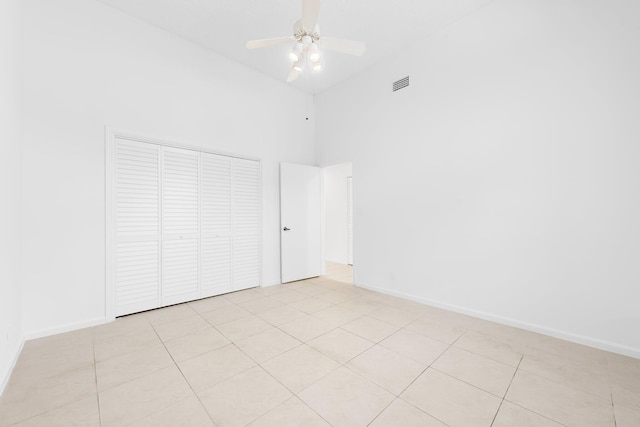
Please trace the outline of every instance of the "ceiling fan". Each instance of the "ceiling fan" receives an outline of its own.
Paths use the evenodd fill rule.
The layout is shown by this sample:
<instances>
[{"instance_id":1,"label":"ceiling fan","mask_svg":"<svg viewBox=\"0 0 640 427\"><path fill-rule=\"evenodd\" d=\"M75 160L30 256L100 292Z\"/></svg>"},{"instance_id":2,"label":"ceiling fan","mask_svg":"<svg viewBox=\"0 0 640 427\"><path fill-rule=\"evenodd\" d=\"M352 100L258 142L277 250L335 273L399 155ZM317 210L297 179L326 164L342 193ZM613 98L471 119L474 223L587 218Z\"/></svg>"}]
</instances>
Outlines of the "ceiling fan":
<instances>
[{"instance_id":1,"label":"ceiling fan","mask_svg":"<svg viewBox=\"0 0 640 427\"><path fill-rule=\"evenodd\" d=\"M292 49L289 56L292 66L286 82L291 82L297 78L303 69L307 59L313 71L318 71L324 68L320 48L358 56L363 55L366 50L366 46L363 42L320 36L318 24L317 25L321 0L302 0L302 18L294 24L292 37L283 37L248 41L246 45L248 49L253 49L282 44L293 43Z\"/></svg>"}]
</instances>

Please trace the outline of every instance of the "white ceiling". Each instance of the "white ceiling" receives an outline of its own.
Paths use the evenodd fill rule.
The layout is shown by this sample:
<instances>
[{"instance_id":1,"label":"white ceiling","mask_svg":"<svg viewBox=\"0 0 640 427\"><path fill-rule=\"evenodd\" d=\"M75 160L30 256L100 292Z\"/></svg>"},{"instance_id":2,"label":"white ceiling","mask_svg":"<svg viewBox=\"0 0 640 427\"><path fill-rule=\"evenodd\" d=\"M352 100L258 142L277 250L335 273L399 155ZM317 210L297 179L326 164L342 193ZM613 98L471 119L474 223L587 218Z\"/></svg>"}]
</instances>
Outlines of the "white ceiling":
<instances>
[{"instance_id":1,"label":"white ceiling","mask_svg":"<svg viewBox=\"0 0 640 427\"><path fill-rule=\"evenodd\" d=\"M291 36L294 22L301 18L301 0L99 0L128 14L164 29L281 81L285 82L290 66L288 59L289 46L276 46L253 50L245 49L246 40L255 39ZM323 50L325 70L316 73L306 70L300 78L291 84L307 93L319 93L358 73L416 39L422 38L479 9L494 0L323 0L319 20L320 35L364 41L367 45L367 51L361 58Z\"/></svg>"}]
</instances>

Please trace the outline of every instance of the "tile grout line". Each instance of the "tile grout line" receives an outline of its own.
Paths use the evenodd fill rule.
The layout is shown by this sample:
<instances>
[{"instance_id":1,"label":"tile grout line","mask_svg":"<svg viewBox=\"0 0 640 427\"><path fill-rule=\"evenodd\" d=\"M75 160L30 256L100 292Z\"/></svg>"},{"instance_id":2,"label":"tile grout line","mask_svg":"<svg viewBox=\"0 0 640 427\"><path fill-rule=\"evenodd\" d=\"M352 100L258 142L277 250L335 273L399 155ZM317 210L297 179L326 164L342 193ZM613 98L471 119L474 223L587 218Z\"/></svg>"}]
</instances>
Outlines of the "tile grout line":
<instances>
[{"instance_id":1,"label":"tile grout line","mask_svg":"<svg viewBox=\"0 0 640 427\"><path fill-rule=\"evenodd\" d=\"M210 419L214 426L216 425L208 410L207 410L200 397L186 377L182 371L178 363L174 357L166 346L165 342L161 339L154 326L154 325L150 323L154 332L162 344L169 356L185 381L200 404L200 405ZM167 408L164 408L156 412L155 412L140 420L141 421L152 416L161 412ZM189 398L178 401L168 407L169 408L187 400ZM196 313L197 316L202 317L199 313Z\"/></svg>"},{"instance_id":2,"label":"tile grout line","mask_svg":"<svg viewBox=\"0 0 640 427\"><path fill-rule=\"evenodd\" d=\"M502 406L503 403L512 383L523 359L525 355L522 355L518 364L506 389L500 402L500 403L492 420L490 427L492 427Z\"/></svg>"},{"instance_id":3,"label":"tile grout line","mask_svg":"<svg viewBox=\"0 0 640 427\"><path fill-rule=\"evenodd\" d=\"M98 412L98 417L99 425L102 426L102 418L100 400L100 394L98 386L97 364L95 352L95 343L93 329L91 335L93 359L94 372L96 389L96 397Z\"/></svg>"}]
</instances>

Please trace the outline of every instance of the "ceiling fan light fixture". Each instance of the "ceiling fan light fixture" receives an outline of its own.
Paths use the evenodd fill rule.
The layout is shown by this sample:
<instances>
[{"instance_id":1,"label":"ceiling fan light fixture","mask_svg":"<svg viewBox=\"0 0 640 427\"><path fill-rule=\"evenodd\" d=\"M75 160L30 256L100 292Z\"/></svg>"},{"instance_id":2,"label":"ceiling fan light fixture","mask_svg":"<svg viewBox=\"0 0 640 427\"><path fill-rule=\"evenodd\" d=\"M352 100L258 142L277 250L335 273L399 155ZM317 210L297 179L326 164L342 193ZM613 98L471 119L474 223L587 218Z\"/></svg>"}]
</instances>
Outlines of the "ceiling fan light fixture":
<instances>
[{"instance_id":1,"label":"ceiling fan light fixture","mask_svg":"<svg viewBox=\"0 0 640 427\"><path fill-rule=\"evenodd\" d=\"M321 56L317 44L313 43L308 47L309 60L313 63L319 63L321 59Z\"/></svg>"},{"instance_id":2,"label":"ceiling fan light fixture","mask_svg":"<svg viewBox=\"0 0 640 427\"><path fill-rule=\"evenodd\" d=\"M298 72L301 72L303 67L303 62L301 58L300 59L292 64L292 69Z\"/></svg>"},{"instance_id":3,"label":"ceiling fan light fixture","mask_svg":"<svg viewBox=\"0 0 640 427\"><path fill-rule=\"evenodd\" d=\"M317 62L312 64L312 71L317 72L323 70L324 66L322 63L323 62Z\"/></svg>"},{"instance_id":4,"label":"ceiling fan light fixture","mask_svg":"<svg viewBox=\"0 0 640 427\"><path fill-rule=\"evenodd\" d=\"M296 42L293 47L290 53L289 52L289 57L292 63L294 63L300 61L303 51L303 45L300 43Z\"/></svg>"}]
</instances>

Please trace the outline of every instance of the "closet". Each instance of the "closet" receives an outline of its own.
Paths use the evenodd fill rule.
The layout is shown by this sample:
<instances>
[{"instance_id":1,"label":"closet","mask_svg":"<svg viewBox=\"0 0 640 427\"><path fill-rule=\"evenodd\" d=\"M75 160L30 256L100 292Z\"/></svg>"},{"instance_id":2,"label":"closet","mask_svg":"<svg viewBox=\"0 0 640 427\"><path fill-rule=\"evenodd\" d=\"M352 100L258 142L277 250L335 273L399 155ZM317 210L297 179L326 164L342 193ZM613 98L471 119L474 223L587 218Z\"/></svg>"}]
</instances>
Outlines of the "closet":
<instances>
[{"instance_id":1,"label":"closet","mask_svg":"<svg viewBox=\"0 0 640 427\"><path fill-rule=\"evenodd\" d=\"M260 161L216 154L137 140L114 135L107 167L109 178L108 204L110 223L107 241L112 243L106 251L111 251L107 267L113 269L108 276L113 296L111 313L118 316L253 287L260 286Z\"/></svg>"}]
</instances>

